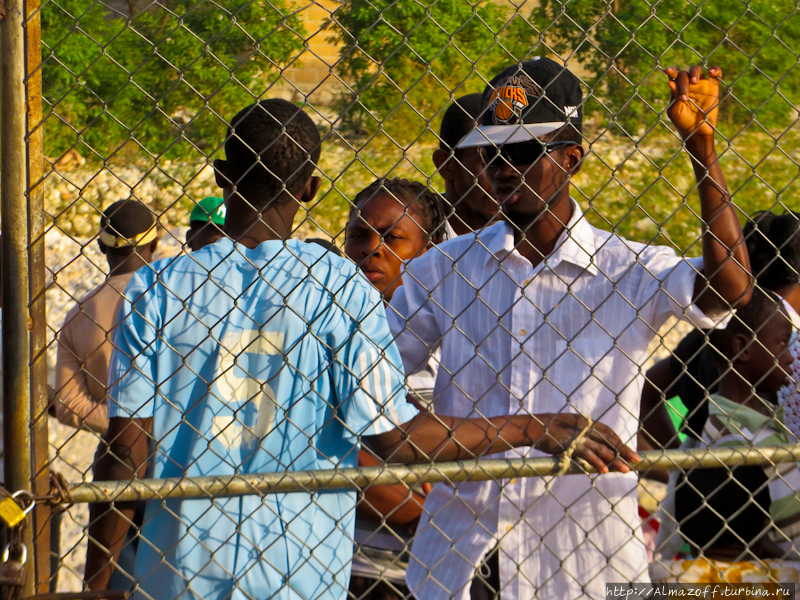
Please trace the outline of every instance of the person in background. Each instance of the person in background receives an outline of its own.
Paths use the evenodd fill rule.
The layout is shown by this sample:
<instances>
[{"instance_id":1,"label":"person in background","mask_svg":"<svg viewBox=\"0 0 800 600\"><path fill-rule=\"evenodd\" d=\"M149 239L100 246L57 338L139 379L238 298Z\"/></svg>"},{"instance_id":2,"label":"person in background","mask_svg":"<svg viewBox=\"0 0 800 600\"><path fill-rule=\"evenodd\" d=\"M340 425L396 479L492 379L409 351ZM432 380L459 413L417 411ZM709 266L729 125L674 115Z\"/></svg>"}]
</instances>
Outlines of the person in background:
<instances>
[{"instance_id":1,"label":"person in background","mask_svg":"<svg viewBox=\"0 0 800 600\"><path fill-rule=\"evenodd\" d=\"M553 59L541 58L510 66L493 78L483 94L481 125L458 143L459 148L480 147L492 187L504 218L477 233L447 241L411 262L386 314L408 375L425 366L434 350L442 349L434 403L437 412L484 418L512 412L521 416L539 411L571 411L604 423L633 443L639 430L638 409L648 347L661 326L674 316L710 327L738 303L746 303L752 289L741 229L720 168L714 142L721 72L717 69L666 70L671 100L668 112L694 168L703 222L703 259L685 259L667 247L634 243L592 226L570 194L571 179L583 165L581 81ZM497 547L493 592L503 600L606 598L606 582L648 581L645 547L641 538L635 474L615 473L597 477L581 475L436 485L426 499L425 509L413 543L406 579L413 594L422 600L465 599L470 594L472 578L485 555ZM506 452L506 458L542 455L532 449Z\"/></svg>"},{"instance_id":2,"label":"person in background","mask_svg":"<svg viewBox=\"0 0 800 600\"><path fill-rule=\"evenodd\" d=\"M498 205L494 199L491 185L486 174L484 161L477 147L459 148L457 143L470 133L476 126L481 114L481 94L475 93L457 98L446 110L440 126L440 147L434 151L432 158L438 173L445 182L445 197L450 207L448 211L448 238L477 231L491 223L498 215Z\"/></svg>"},{"instance_id":3,"label":"person in background","mask_svg":"<svg viewBox=\"0 0 800 600\"><path fill-rule=\"evenodd\" d=\"M795 462L774 465L692 470L681 476L675 491L675 512L681 536L690 543L693 560L661 560L650 564L653 581L696 583L719 581L762 583L787 582L799 583L797 553L789 553L789 561L782 560L793 541L781 528L781 521L792 523L800 520L800 503L794 491L800 488L800 470ZM793 328L780 296L756 288L749 303L735 314L725 328L711 331L709 338L720 375L718 392L708 399L708 416L701 434L703 447L713 448L770 446L798 442L780 422L780 411L775 401L777 391L787 383L792 357L788 347Z\"/></svg>"},{"instance_id":4,"label":"person in background","mask_svg":"<svg viewBox=\"0 0 800 600\"><path fill-rule=\"evenodd\" d=\"M362 441L382 460L403 463L452 460L529 445L552 454L570 450L600 470L630 470L626 462L640 460L606 425L592 428L578 415L543 414L467 419L421 413L407 401L404 376L380 295L351 263L316 245L290 239L299 206L314 200L322 181L313 174L322 149L319 132L311 117L289 101L271 98L245 108L233 117L225 139L225 159L214 161L216 176L226 201L225 238L190 255L182 255L133 274L121 309L110 371L108 451L98 459L96 480L128 481L142 476L150 465L153 477L224 476L354 467ZM136 561L134 598L227 600L231 598L346 599L349 584L355 495L351 489L217 498L148 500ZM85 582L91 591L105 591L137 503L91 504Z\"/></svg>"},{"instance_id":5,"label":"person in background","mask_svg":"<svg viewBox=\"0 0 800 600\"><path fill-rule=\"evenodd\" d=\"M782 214L766 211L753 215L751 222L745 228L753 269L759 285L773 291L781 297L794 329L790 349L793 359L790 383L782 387L778 394L778 402L783 411L783 421L790 432L800 439L800 350L800 257L800 213L787 210ZM797 529L800 534L800 524Z\"/></svg>"},{"instance_id":6,"label":"person in background","mask_svg":"<svg viewBox=\"0 0 800 600\"><path fill-rule=\"evenodd\" d=\"M223 197L206 197L198 202L192 210L190 217L190 227L186 236L186 242L192 252L198 250L221 239L224 235L223 229L225 220L226 210Z\"/></svg>"},{"instance_id":7,"label":"person in background","mask_svg":"<svg viewBox=\"0 0 800 600\"><path fill-rule=\"evenodd\" d=\"M445 209L442 198L419 182L396 178L376 181L356 195L346 229L345 251L380 293L385 303L389 302L401 281L404 263L424 253L434 244L444 239ZM411 490L405 485L369 486L358 504L354 540L356 544L349 592L358 600L402 600L409 594L405 579L411 536L420 518L425 495L430 488L426 486L420 490ZM431 405L435 376L435 363L424 377L414 376L408 382L412 399L425 408ZM369 451L361 450L359 454L359 466L371 466L382 464Z\"/></svg>"},{"instance_id":8,"label":"person in background","mask_svg":"<svg viewBox=\"0 0 800 600\"><path fill-rule=\"evenodd\" d=\"M108 368L113 348L112 340L117 314L123 301L125 289L135 271L152 261L158 243L155 214L147 207L137 200L123 200L114 203L105 210L101 218L98 244L108 263L108 275L105 281L85 296L68 313L57 338L56 389L56 414L59 421L72 427L89 429L100 435L105 434L108 426L107 403Z\"/></svg>"}]
</instances>

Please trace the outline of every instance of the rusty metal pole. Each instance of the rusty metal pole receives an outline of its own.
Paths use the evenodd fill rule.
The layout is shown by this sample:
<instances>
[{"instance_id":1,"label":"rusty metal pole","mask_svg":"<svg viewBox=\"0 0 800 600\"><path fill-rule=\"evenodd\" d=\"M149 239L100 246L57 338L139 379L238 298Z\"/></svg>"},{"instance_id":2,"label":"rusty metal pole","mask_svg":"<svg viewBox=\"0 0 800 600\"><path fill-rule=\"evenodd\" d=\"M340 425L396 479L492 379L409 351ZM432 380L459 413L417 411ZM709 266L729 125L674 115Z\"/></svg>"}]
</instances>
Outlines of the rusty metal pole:
<instances>
[{"instance_id":1,"label":"rusty metal pole","mask_svg":"<svg viewBox=\"0 0 800 600\"><path fill-rule=\"evenodd\" d=\"M42 66L40 0L26 0L25 18L27 137L29 252L29 263L31 335L32 458L33 476L32 487L35 495L46 495L49 491L49 460L46 316L45 296L46 288L45 257L45 225L43 168L44 164L42 110ZM36 505L32 515L35 569L38 594L48 593L50 586L50 544L51 509L47 504Z\"/></svg>"},{"instance_id":2,"label":"rusty metal pole","mask_svg":"<svg viewBox=\"0 0 800 600\"><path fill-rule=\"evenodd\" d=\"M2 221L2 267L3 319L2 327L4 420L3 425L5 456L5 481L7 488L13 491L24 489L30 490L32 477L31 448L30 338L28 327L29 319L28 210L26 193L27 175L25 71L25 45L24 30L25 8L24 0L6 0L6 15L0 26L0 163L0 217ZM26 563L28 578L21 596L33 595L34 591L33 560ZM32 549L32 527L27 527L23 540L31 555Z\"/></svg>"}]
</instances>

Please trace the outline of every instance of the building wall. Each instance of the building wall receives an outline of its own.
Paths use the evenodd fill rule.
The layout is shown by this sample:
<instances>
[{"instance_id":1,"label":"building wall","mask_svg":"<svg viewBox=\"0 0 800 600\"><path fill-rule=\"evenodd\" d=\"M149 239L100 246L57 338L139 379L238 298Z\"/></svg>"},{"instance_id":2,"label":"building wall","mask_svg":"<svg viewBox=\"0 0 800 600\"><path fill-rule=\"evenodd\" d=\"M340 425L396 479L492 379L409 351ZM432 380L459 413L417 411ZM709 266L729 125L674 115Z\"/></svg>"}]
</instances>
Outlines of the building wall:
<instances>
[{"instance_id":1,"label":"building wall","mask_svg":"<svg viewBox=\"0 0 800 600\"><path fill-rule=\"evenodd\" d=\"M285 69L283 76L285 81L278 87L279 95L298 102L306 98L309 103L316 105L330 105L336 94L344 89L342 84L333 73L332 70L339 56L339 48L328 39L334 34L330 29L322 29L330 21L332 13L342 4L334 0L314 0L310 3L305 5L299 13L306 29L306 49L298 58L297 64Z\"/></svg>"}]
</instances>

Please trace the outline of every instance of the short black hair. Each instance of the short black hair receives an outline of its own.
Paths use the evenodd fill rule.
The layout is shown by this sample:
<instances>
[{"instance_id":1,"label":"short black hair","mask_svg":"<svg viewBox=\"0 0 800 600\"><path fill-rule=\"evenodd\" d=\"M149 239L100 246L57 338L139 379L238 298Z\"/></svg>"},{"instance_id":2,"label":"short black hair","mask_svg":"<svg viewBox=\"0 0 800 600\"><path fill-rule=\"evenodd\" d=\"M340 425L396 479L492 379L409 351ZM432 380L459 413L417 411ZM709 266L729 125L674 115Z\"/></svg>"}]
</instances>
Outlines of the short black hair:
<instances>
[{"instance_id":1,"label":"short black hair","mask_svg":"<svg viewBox=\"0 0 800 600\"><path fill-rule=\"evenodd\" d=\"M313 121L301 108L283 99L267 99L244 108L231 120L225 144L225 152L229 170L226 174L242 196L251 201L276 200L285 190L292 194L299 194L313 173L320 156L321 140L319 132Z\"/></svg>"},{"instance_id":2,"label":"short black hair","mask_svg":"<svg viewBox=\"0 0 800 600\"><path fill-rule=\"evenodd\" d=\"M735 543L751 546L763 533L768 519L771 500L768 487L768 477L761 466L740 466L732 469L725 468L695 469L680 478L675 491L675 514L682 536L699 549Z\"/></svg>"},{"instance_id":3,"label":"short black hair","mask_svg":"<svg viewBox=\"0 0 800 600\"><path fill-rule=\"evenodd\" d=\"M481 114L481 105L482 93L473 93L458 98L449 105L444 114L440 128L440 148L449 152L454 150L459 141L474 129Z\"/></svg>"},{"instance_id":4,"label":"short black hair","mask_svg":"<svg viewBox=\"0 0 800 600\"><path fill-rule=\"evenodd\" d=\"M782 300L773 292L756 287L749 301L745 306L738 309L731 317L725 328L712 330L709 334L709 343L726 359L735 360L737 356L733 356L732 340L734 336L741 334L748 336L757 336L765 324L775 315L776 311L785 312Z\"/></svg>"},{"instance_id":5,"label":"short black hair","mask_svg":"<svg viewBox=\"0 0 800 600\"><path fill-rule=\"evenodd\" d=\"M383 191L403 202L408 213L412 208L421 221L419 224L428 235L430 242L437 244L444 240L447 215L444 201L441 196L420 182L401 178L378 179L358 193L353 202L349 220L352 220L354 213L361 204Z\"/></svg>"},{"instance_id":6,"label":"short black hair","mask_svg":"<svg viewBox=\"0 0 800 600\"><path fill-rule=\"evenodd\" d=\"M769 211L758 212L751 216L743 231L750 260L752 272L759 286L774 290L800 282L800 212L787 211L780 215Z\"/></svg>"}]
</instances>

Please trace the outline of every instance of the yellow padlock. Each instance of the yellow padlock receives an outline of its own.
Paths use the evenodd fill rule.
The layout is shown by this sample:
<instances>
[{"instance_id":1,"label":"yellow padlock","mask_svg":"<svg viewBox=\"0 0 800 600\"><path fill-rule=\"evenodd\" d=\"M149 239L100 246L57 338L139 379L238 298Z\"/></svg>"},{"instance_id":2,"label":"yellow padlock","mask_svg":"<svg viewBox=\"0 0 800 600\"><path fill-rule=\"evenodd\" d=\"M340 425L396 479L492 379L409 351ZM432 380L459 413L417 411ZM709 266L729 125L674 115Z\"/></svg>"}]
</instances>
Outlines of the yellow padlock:
<instances>
[{"instance_id":1,"label":"yellow padlock","mask_svg":"<svg viewBox=\"0 0 800 600\"><path fill-rule=\"evenodd\" d=\"M24 520L26 513L22 507L11 497L5 497L0 500L0 518L9 528L13 528L20 524Z\"/></svg>"}]
</instances>

